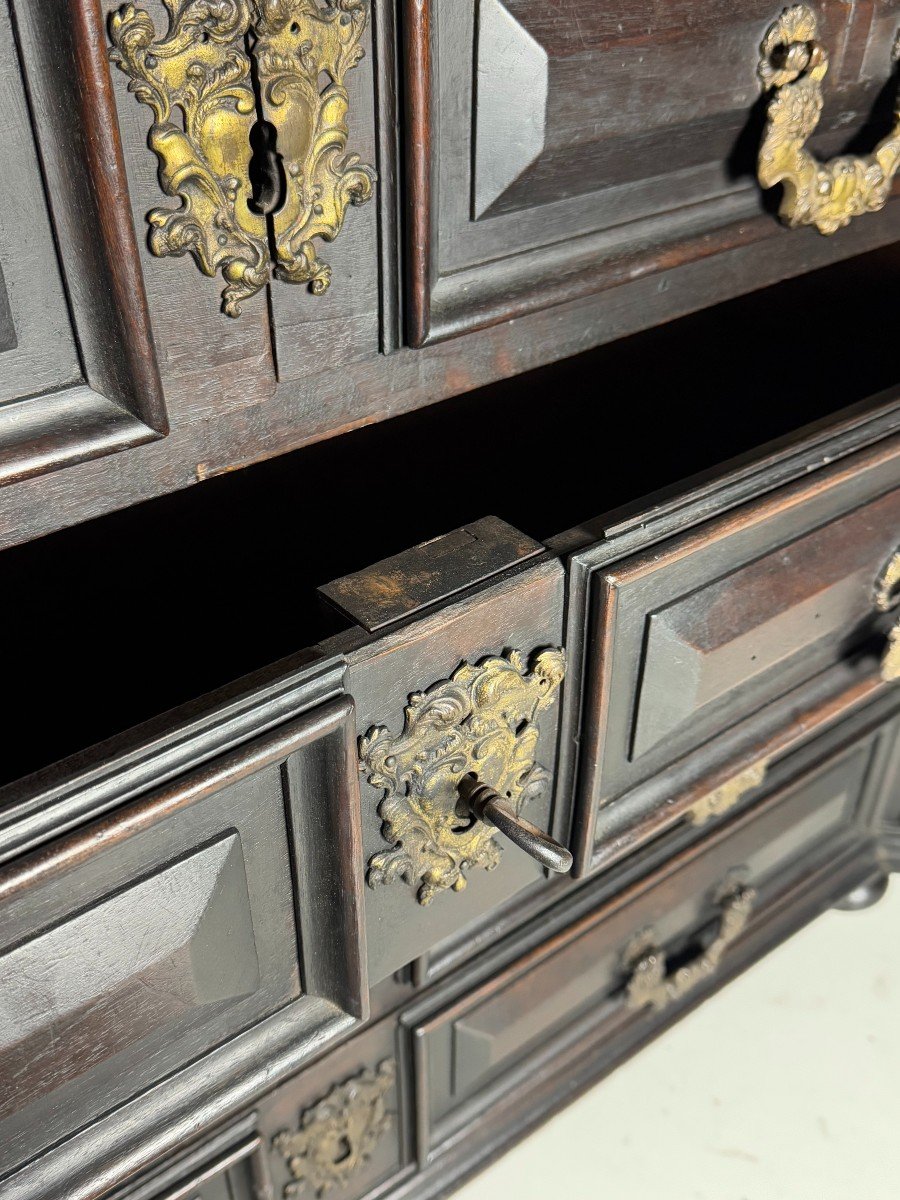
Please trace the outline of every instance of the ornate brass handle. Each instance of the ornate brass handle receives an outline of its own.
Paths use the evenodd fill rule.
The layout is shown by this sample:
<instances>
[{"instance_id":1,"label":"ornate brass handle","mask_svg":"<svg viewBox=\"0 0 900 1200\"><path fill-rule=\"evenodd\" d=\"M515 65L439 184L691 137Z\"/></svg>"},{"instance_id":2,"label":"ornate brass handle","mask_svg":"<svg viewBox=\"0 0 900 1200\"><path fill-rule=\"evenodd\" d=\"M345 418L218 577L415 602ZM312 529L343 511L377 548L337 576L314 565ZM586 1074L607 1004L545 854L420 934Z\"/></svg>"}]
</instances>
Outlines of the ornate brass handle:
<instances>
[{"instance_id":1,"label":"ornate brass handle","mask_svg":"<svg viewBox=\"0 0 900 1200\"><path fill-rule=\"evenodd\" d=\"M868 157L843 156L821 164L805 146L818 126L823 107L822 82L830 66L828 51L819 43L816 13L801 3L785 10L768 30L762 43L758 72L764 87L772 93L767 112L767 125L758 160L758 179L765 189L780 183L785 187L779 215L790 226L813 225L824 234L832 234L856 216L881 209L888 199L895 175L900 167L900 108L895 107L895 126Z\"/></svg>"},{"instance_id":2,"label":"ornate brass handle","mask_svg":"<svg viewBox=\"0 0 900 1200\"><path fill-rule=\"evenodd\" d=\"M684 996L715 973L725 952L744 930L756 899L756 892L752 887L740 883L730 885L720 898L719 904L721 915L716 936L696 958L669 974L666 955L652 930L644 931L630 946L625 957L626 968L629 973L625 991L627 1007L634 1009L650 1006L659 1012Z\"/></svg>"},{"instance_id":3,"label":"ornate brass handle","mask_svg":"<svg viewBox=\"0 0 900 1200\"><path fill-rule=\"evenodd\" d=\"M890 612L900 604L900 550L898 550L884 567L876 583L874 599L876 609L881 612ZM888 631L886 647L881 660L880 677L886 682L895 682L900 680L900 620Z\"/></svg>"},{"instance_id":4,"label":"ornate brass handle","mask_svg":"<svg viewBox=\"0 0 900 1200\"><path fill-rule=\"evenodd\" d=\"M401 879L416 890L417 902L426 906L443 890L461 891L466 885L466 871L477 866L489 870L499 865L501 850L495 836L499 829L529 853L555 870L569 870L572 856L519 815L528 800L544 788L549 775L535 759L540 733L537 716L553 702L565 673L565 654L560 648L536 651L528 661L517 651L475 663L463 662L450 677L410 696L403 731L396 735L384 726L371 728L359 741L360 770L384 793L378 807L386 848L369 859L367 881L371 888ZM495 785L471 787L472 777Z\"/></svg>"},{"instance_id":5,"label":"ornate brass handle","mask_svg":"<svg viewBox=\"0 0 900 1200\"><path fill-rule=\"evenodd\" d=\"M564 874L571 870L573 863L572 854L537 826L521 817L509 801L505 800L490 786L480 782L476 775L468 775L459 784L460 797L475 819L488 823L503 833L517 846L543 866L557 873Z\"/></svg>"}]
</instances>

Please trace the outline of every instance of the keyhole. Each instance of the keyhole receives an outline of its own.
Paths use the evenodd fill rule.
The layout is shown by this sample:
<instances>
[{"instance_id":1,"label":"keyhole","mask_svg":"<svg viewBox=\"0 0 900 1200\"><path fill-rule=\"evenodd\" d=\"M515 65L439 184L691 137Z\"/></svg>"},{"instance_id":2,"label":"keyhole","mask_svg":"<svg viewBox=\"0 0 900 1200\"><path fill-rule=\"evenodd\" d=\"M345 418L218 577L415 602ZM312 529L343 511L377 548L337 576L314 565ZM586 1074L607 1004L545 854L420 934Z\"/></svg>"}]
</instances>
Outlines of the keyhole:
<instances>
[{"instance_id":1,"label":"keyhole","mask_svg":"<svg viewBox=\"0 0 900 1200\"><path fill-rule=\"evenodd\" d=\"M286 180L282 159L277 150L277 130L271 122L259 119L255 122L250 131L251 158L248 172L252 190L252 197L249 205L254 211L266 215L276 212L284 202Z\"/></svg>"},{"instance_id":2,"label":"keyhole","mask_svg":"<svg viewBox=\"0 0 900 1200\"><path fill-rule=\"evenodd\" d=\"M350 1157L352 1150L349 1140L346 1136L342 1136L338 1139L333 1156L333 1164L338 1165L346 1161Z\"/></svg>"}]
</instances>

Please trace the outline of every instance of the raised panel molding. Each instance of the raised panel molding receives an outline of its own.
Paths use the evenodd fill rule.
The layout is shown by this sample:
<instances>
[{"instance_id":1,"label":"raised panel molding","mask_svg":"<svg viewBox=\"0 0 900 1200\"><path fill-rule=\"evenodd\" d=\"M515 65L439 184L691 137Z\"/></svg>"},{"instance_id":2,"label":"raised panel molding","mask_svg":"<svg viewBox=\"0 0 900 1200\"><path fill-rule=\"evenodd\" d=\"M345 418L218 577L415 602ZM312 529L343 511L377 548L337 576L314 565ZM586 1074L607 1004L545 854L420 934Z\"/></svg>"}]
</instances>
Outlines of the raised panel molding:
<instances>
[{"instance_id":1,"label":"raised panel molding","mask_svg":"<svg viewBox=\"0 0 900 1200\"><path fill-rule=\"evenodd\" d=\"M191 1010L207 1009L252 994L260 984L244 860L239 837L233 833L6 952L0 959L0 1075L17 1079L16 1087L0 1095L0 1119L82 1073L87 1054L96 1060L109 1058ZM78 959L79 969L72 971L72 956Z\"/></svg>"},{"instance_id":2,"label":"raised panel molding","mask_svg":"<svg viewBox=\"0 0 900 1200\"><path fill-rule=\"evenodd\" d=\"M481 0L478 11L477 64L475 107L475 144L473 190L473 215L475 219L488 214L492 205L539 157L544 149L549 78L549 60L546 51L499 0Z\"/></svg>"}]
</instances>

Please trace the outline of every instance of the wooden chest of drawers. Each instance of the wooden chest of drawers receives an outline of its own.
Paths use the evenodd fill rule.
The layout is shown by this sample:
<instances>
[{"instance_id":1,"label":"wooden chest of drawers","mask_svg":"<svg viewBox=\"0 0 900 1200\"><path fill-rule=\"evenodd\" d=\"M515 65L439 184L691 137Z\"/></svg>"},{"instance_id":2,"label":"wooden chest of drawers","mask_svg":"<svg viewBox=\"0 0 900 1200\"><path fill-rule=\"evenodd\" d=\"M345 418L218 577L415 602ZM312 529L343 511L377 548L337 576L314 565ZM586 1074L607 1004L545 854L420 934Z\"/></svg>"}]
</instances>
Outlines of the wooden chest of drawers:
<instances>
[{"instance_id":1,"label":"wooden chest of drawers","mask_svg":"<svg viewBox=\"0 0 900 1200\"><path fill-rule=\"evenodd\" d=\"M0 775L0 1199L83 1200L411 1200L445 1193L829 905L873 902L900 861L900 403L891 326L900 279L892 61L900 4L680 5L394 0L13 0L0 6L6 176L0 183L0 596L8 711Z\"/></svg>"}]
</instances>

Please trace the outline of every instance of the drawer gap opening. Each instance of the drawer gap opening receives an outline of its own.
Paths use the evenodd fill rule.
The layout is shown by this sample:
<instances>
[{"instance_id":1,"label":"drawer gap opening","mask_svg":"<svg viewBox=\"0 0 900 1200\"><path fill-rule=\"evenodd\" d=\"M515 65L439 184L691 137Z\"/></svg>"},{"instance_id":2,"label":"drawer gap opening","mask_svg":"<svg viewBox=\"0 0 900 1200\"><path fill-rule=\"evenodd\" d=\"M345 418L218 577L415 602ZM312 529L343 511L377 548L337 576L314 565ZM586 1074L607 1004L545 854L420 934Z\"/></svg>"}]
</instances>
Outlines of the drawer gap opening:
<instances>
[{"instance_id":1,"label":"drawer gap opening","mask_svg":"<svg viewBox=\"0 0 900 1200\"><path fill-rule=\"evenodd\" d=\"M5 632L4 669L7 701L0 783L7 783L274 663L349 627L349 622L317 597L317 587L492 514L539 542L617 510L640 508L640 498L656 492L677 494L679 480L713 471L727 458L760 454L759 448L856 405L876 410L890 401L880 393L896 384L896 354L885 324L900 289L900 246L852 259L522 375L94 520L0 553L0 616ZM438 350L465 387L466 339L457 339Z\"/></svg>"}]
</instances>

